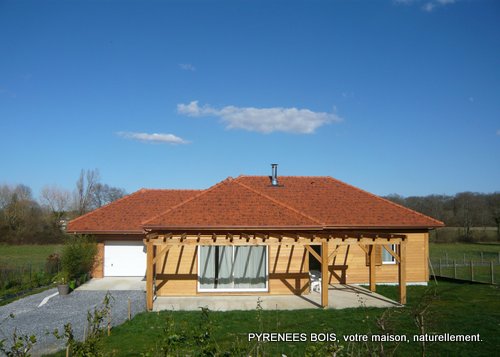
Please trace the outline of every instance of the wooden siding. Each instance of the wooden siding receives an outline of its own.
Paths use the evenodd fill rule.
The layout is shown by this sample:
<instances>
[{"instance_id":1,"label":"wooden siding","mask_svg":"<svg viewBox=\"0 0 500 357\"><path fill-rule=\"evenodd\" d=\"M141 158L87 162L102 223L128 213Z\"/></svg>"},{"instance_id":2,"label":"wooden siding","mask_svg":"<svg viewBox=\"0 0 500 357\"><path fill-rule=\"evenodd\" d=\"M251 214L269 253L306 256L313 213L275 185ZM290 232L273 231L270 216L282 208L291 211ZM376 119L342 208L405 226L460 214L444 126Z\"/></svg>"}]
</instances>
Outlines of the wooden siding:
<instances>
[{"instance_id":1,"label":"wooden siding","mask_svg":"<svg viewBox=\"0 0 500 357\"><path fill-rule=\"evenodd\" d=\"M369 268L366 264L366 253L357 245L341 246L329 269L330 271L329 282L334 284L339 283L356 284L369 282ZM428 233L407 233L408 238L407 251L407 282L428 282ZM383 264L375 267L376 271L376 283L398 283L398 268L397 264ZM329 251L331 252L336 247L330 244Z\"/></svg>"},{"instance_id":2,"label":"wooden siding","mask_svg":"<svg viewBox=\"0 0 500 357\"><path fill-rule=\"evenodd\" d=\"M91 272L91 276L94 278L102 278L104 275L104 244L103 242L99 242L98 244L97 242L97 253L95 259L93 268Z\"/></svg>"}]
</instances>

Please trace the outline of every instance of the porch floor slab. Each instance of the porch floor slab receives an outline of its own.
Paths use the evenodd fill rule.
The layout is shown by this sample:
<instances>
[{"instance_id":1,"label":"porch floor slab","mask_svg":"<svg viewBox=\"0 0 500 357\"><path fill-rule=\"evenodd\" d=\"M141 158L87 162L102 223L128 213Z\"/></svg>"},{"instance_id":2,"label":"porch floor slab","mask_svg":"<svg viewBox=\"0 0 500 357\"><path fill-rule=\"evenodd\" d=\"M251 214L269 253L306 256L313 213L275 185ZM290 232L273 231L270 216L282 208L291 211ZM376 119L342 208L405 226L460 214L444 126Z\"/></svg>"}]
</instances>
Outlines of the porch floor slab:
<instances>
[{"instance_id":1,"label":"porch floor slab","mask_svg":"<svg viewBox=\"0 0 500 357\"><path fill-rule=\"evenodd\" d=\"M144 277L106 277L102 278L94 278L90 280L76 289L76 290L91 291L100 291L127 290L132 291L136 290L145 291L146 286L146 282Z\"/></svg>"},{"instance_id":2,"label":"porch floor slab","mask_svg":"<svg viewBox=\"0 0 500 357\"><path fill-rule=\"evenodd\" d=\"M213 311L250 310L256 309L259 296L202 296L180 297L169 297L161 296L156 298L153 307L154 311L168 310L175 311L191 311L198 310L202 307L207 307ZM363 307L361 306L385 308L402 306L397 302L359 286L339 284L329 286L328 294L329 308L337 309ZM262 308L266 310L293 310L321 308L321 294L312 291L310 294L301 296L295 295L266 295L260 296Z\"/></svg>"}]
</instances>

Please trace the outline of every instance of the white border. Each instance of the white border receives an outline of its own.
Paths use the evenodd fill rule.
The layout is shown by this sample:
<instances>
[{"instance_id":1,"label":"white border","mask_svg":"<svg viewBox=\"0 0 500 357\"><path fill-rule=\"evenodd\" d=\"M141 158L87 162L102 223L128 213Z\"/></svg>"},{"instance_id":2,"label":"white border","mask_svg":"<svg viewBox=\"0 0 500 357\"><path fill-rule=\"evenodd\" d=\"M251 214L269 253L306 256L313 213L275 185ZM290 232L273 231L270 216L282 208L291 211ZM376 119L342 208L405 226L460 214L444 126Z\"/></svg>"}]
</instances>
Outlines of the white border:
<instances>
[{"instance_id":1,"label":"white border","mask_svg":"<svg viewBox=\"0 0 500 357\"><path fill-rule=\"evenodd\" d=\"M269 246L266 245L265 270L265 284L266 284L265 288L235 288L227 289L229 288L219 289L209 289L201 288L200 283L200 278L199 274L200 270L200 258L199 256L202 245L199 245L197 251L197 293L220 292L232 292L236 293L243 292L269 292L269 279L268 268L269 250ZM248 246L252 247L258 245L228 245L234 248L240 246ZM216 245L204 245L207 246L218 246ZM225 245L218 245L221 246L227 246Z\"/></svg>"}]
</instances>

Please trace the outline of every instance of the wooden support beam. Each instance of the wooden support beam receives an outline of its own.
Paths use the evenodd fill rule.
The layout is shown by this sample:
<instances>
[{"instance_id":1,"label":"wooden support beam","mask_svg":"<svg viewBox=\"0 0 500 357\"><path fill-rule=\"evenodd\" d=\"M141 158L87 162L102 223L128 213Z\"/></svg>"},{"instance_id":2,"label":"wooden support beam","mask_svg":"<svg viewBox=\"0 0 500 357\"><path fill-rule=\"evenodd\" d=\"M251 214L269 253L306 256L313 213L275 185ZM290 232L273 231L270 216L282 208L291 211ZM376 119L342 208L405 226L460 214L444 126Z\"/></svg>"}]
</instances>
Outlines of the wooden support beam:
<instances>
[{"instance_id":1,"label":"wooden support beam","mask_svg":"<svg viewBox=\"0 0 500 357\"><path fill-rule=\"evenodd\" d=\"M147 251L147 256L146 279L146 306L148 311L151 311L153 308L153 268L154 252L153 248L154 248L153 244L148 243L146 247Z\"/></svg>"},{"instance_id":2,"label":"wooden support beam","mask_svg":"<svg viewBox=\"0 0 500 357\"><path fill-rule=\"evenodd\" d=\"M369 267L369 285L370 291L375 292L376 290L376 264L375 251L375 245L370 245L369 248L369 258L370 262Z\"/></svg>"},{"instance_id":3,"label":"wooden support beam","mask_svg":"<svg viewBox=\"0 0 500 357\"><path fill-rule=\"evenodd\" d=\"M390 245L384 244L383 246L388 252L389 253L394 257L396 262L400 262L400 258L392 249Z\"/></svg>"},{"instance_id":4,"label":"wooden support beam","mask_svg":"<svg viewBox=\"0 0 500 357\"><path fill-rule=\"evenodd\" d=\"M399 246L399 255L400 261L398 265L398 277L399 287L400 303L402 304L406 304L406 247L407 241L403 240Z\"/></svg>"},{"instance_id":5,"label":"wooden support beam","mask_svg":"<svg viewBox=\"0 0 500 357\"><path fill-rule=\"evenodd\" d=\"M333 264L333 260L337 255L339 247L338 245L329 256L328 258L328 262L332 261L332 265Z\"/></svg>"},{"instance_id":6,"label":"wooden support beam","mask_svg":"<svg viewBox=\"0 0 500 357\"><path fill-rule=\"evenodd\" d=\"M168 250L170 249L171 245L167 245L157 254L155 254L155 256L152 263L154 266L160 258L167 253ZM158 245L157 247L159 247Z\"/></svg>"},{"instance_id":7,"label":"wooden support beam","mask_svg":"<svg viewBox=\"0 0 500 357\"><path fill-rule=\"evenodd\" d=\"M327 308L329 303L328 300L328 284L329 276L328 271L329 273L328 266L328 242L323 242L321 246L321 304L323 308Z\"/></svg>"},{"instance_id":8,"label":"wooden support beam","mask_svg":"<svg viewBox=\"0 0 500 357\"><path fill-rule=\"evenodd\" d=\"M319 263L322 263L322 257L308 245L304 245L304 247L309 253L313 255L314 259L315 257Z\"/></svg>"},{"instance_id":9,"label":"wooden support beam","mask_svg":"<svg viewBox=\"0 0 500 357\"><path fill-rule=\"evenodd\" d=\"M365 253L365 254L369 255L369 251L366 247L366 246L362 244L358 244L358 245Z\"/></svg>"}]
</instances>

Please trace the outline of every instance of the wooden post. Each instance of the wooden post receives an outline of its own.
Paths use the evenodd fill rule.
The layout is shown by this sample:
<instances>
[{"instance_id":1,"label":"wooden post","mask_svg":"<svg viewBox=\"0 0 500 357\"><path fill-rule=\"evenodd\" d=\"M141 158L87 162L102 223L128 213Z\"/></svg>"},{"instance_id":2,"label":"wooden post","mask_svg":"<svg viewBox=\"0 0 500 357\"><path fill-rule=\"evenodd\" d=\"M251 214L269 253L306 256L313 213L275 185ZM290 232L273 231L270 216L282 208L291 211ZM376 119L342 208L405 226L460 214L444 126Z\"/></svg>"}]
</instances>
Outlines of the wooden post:
<instances>
[{"instance_id":1,"label":"wooden post","mask_svg":"<svg viewBox=\"0 0 500 357\"><path fill-rule=\"evenodd\" d=\"M443 276L442 273L442 261L440 257L439 259L439 276L443 277L441 276Z\"/></svg>"},{"instance_id":2,"label":"wooden post","mask_svg":"<svg viewBox=\"0 0 500 357\"><path fill-rule=\"evenodd\" d=\"M448 262L448 252L445 252L446 260L446 265L450 264Z\"/></svg>"},{"instance_id":3,"label":"wooden post","mask_svg":"<svg viewBox=\"0 0 500 357\"><path fill-rule=\"evenodd\" d=\"M463 257L463 263L465 266L466 262L466 256L464 252Z\"/></svg>"},{"instance_id":4,"label":"wooden post","mask_svg":"<svg viewBox=\"0 0 500 357\"><path fill-rule=\"evenodd\" d=\"M399 246L399 253L400 261L398 265L398 273L399 287L400 303L404 305L406 302L406 248L407 240L403 239Z\"/></svg>"},{"instance_id":5,"label":"wooden post","mask_svg":"<svg viewBox=\"0 0 500 357\"><path fill-rule=\"evenodd\" d=\"M328 243L326 242L322 242L321 251L321 304L323 308L328 308L328 282L329 278L328 269Z\"/></svg>"},{"instance_id":6,"label":"wooden post","mask_svg":"<svg viewBox=\"0 0 500 357\"><path fill-rule=\"evenodd\" d=\"M491 279L491 284L494 284L495 283L494 276L494 266L493 261L490 261L490 265Z\"/></svg>"},{"instance_id":7,"label":"wooden post","mask_svg":"<svg viewBox=\"0 0 500 357\"><path fill-rule=\"evenodd\" d=\"M129 297L128 299L128 319L130 322L131 318L131 301Z\"/></svg>"},{"instance_id":8,"label":"wooden post","mask_svg":"<svg viewBox=\"0 0 500 357\"><path fill-rule=\"evenodd\" d=\"M148 311L151 311L153 307L153 251L153 244L149 242L145 244L147 244L147 256L146 279L146 307Z\"/></svg>"},{"instance_id":9,"label":"wooden post","mask_svg":"<svg viewBox=\"0 0 500 357\"><path fill-rule=\"evenodd\" d=\"M457 267L456 260L453 260L454 272L454 279L457 279Z\"/></svg>"},{"instance_id":10,"label":"wooden post","mask_svg":"<svg viewBox=\"0 0 500 357\"><path fill-rule=\"evenodd\" d=\"M473 260L471 260L470 263L471 280L472 281L474 281L474 269Z\"/></svg>"},{"instance_id":11,"label":"wooden post","mask_svg":"<svg viewBox=\"0 0 500 357\"><path fill-rule=\"evenodd\" d=\"M375 259L375 245L373 244L369 246L369 257L370 261L369 268L369 285L370 291L375 292L376 290L376 273L375 268L376 270Z\"/></svg>"},{"instance_id":12,"label":"wooden post","mask_svg":"<svg viewBox=\"0 0 500 357\"><path fill-rule=\"evenodd\" d=\"M484 263L484 255L482 251L480 252L481 256L481 263Z\"/></svg>"}]
</instances>

